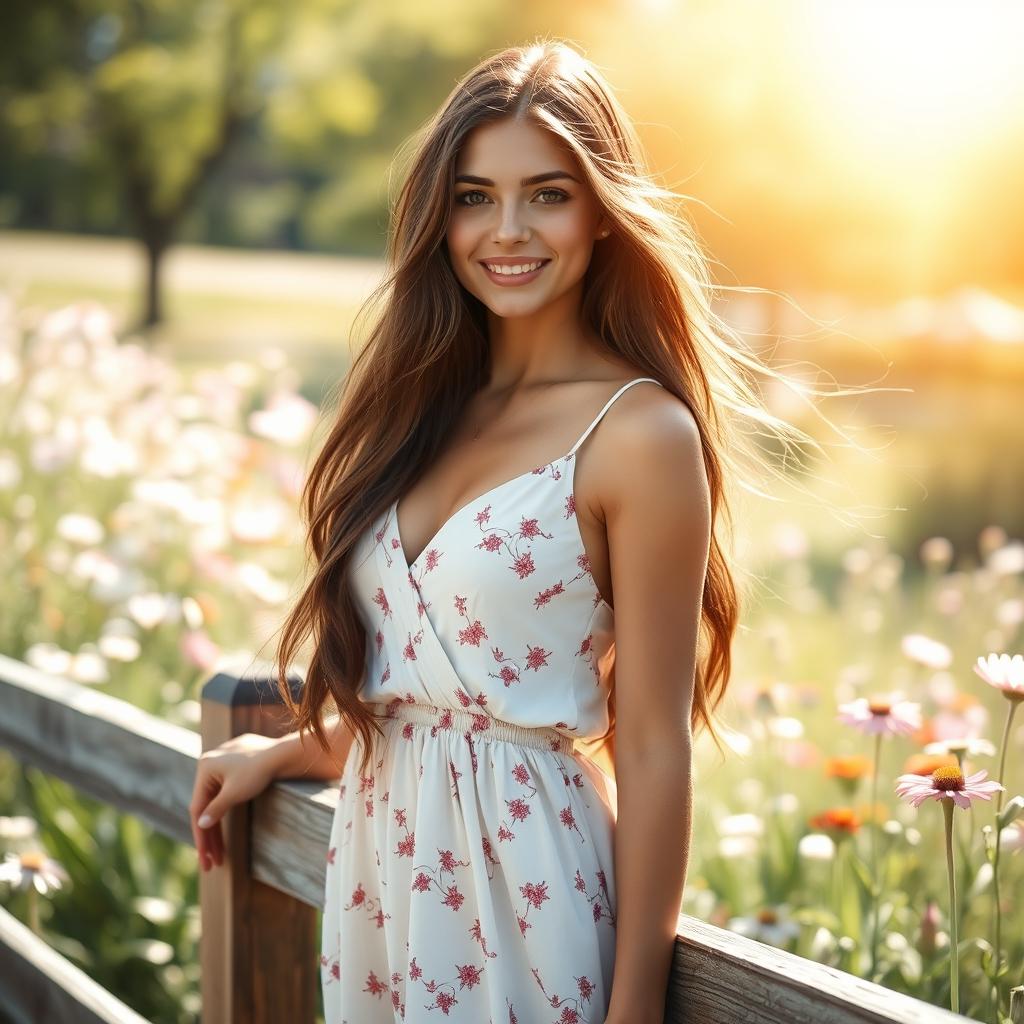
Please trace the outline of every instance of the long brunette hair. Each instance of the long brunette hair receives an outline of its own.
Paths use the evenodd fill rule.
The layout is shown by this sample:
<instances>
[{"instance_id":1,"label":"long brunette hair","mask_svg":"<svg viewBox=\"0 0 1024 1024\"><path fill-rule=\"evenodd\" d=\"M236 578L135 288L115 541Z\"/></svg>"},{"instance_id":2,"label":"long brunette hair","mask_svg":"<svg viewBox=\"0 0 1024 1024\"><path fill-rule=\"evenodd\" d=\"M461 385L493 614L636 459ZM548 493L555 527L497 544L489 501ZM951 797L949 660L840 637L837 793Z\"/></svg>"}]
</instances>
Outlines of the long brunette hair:
<instances>
[{"instance_id":1,"label":"long brunette hair","mask_svg":"<svg viewBox=\"0 0 1024 1024\"><path fill-rule=\"evenodd\" d=\"M573 153L611 226L611 235L595 248L584 282L582 315L608 348L687 403L699 426L711 500L712 532L702 603L699 652L690 722L694 735L705 726L721 751L712 717L730 679L732 638L738 622L739 599L726 554L732 528L726 486L744 480L747 463L766 464L741 438L743 420L770 434L784 450L820 448L806 433L769 412L759 395L757 377L788 381L753 355L743 340L711 309L714 286L693 230L676 210L678 195L651 180L640 139L596 66L562 41L543 40L490 55L461 79L433 117L409 139L409 167L390 211L384 278L360 310L357 319L376 309L368 338L336 392L336 409L330 431L311 468L302 497L313 573L284 624L277 654L279 685L300 729L312 731L328 751L321 713L330 700L363 744L359 773L366 776L376 719L356 696L364 677L367 638L345 581L349 556L359 536L437 457L469 397L486 382L490 362L485 309L457 280L446 248L446 227L452 208L455 161L466 136L476 127L506 118L530 121L553 133ZM288 666L307 639L311 652L300 701L293 701L286 680Z\"/></svg>"}]
</instances>

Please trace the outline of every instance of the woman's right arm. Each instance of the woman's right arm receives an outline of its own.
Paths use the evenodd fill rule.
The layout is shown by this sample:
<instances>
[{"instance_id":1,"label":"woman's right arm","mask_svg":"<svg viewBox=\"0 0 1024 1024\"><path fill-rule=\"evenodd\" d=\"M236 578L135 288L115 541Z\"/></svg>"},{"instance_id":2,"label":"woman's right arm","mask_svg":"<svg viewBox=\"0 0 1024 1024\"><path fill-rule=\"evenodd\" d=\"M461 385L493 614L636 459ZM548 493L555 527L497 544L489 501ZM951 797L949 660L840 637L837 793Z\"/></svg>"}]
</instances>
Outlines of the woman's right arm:
<instances>
[{"instance_id":1,"label":"woman's right arm","mask_svg":"<svg viewBox=\"0 0 1024 1024\"><path fill-rule=\"evenodd\" d=\"M206 870L223 863L224 843L219 819L232 807L252 799L278 778L307 778L325 780L338 778L355 736L339 716L325 721L324 726L334 757L324 752L312 734L300 735L298 731L274 738L251 733L244 733L202 753L198 761L190 812L192 830L201 869Z\"/></svg>"},{"instance_id":2,"label":"woman's right arm","mask_svg":"<svg viewBox=\"0 0 1024 1024\"><path fill-rule=\"evenodd\" d=\"M268 752L268 756L273 764L274 778L309 778L321 780L329 780L340 777L341 773L337 763L344 764L354 737L353 733L339 716L324 721L324 727L334 757L324 751L311 733L301 736L298 731L286 734L276 739Z\"/></svg>"}]
</instances>

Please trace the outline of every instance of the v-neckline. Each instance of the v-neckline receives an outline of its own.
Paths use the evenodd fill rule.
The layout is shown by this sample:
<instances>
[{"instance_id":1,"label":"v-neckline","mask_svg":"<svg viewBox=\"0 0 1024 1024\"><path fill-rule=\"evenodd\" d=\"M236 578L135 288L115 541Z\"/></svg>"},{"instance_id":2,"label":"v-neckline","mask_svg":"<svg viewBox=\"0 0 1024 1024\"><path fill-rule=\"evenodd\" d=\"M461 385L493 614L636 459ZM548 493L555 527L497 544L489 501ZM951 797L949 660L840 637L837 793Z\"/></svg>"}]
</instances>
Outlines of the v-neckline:
<instances>
[{"instance_id":1,"label":"v-neckline","mask_svg":"<svg viewBox=\"0 0 1024 1024\"><path fill-rule=\"evenodd\" d=\"M398 509L401 497L396 498L392 501L390 510L394 525L398 546L397 550L401 558L407 573L414 571L419 563L431 548L435 546L442 535L453 521L472 506L492 496L504 488L530 476L537 475L539 470L546 470L553 466L567 461L576 454L573 450L549 462L533 467L486 490L454 510L427 541L415 559L409 563L399 524Z\"/></svg>"}]
</instances>

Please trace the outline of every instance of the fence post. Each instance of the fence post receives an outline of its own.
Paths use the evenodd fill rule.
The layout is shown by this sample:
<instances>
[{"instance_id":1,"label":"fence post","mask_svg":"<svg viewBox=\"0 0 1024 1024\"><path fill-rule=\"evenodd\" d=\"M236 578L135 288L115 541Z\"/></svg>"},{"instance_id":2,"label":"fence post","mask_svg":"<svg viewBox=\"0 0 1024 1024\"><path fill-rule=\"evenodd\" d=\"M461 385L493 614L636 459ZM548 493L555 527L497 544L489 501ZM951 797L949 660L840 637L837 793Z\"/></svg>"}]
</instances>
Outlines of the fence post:
<instances>
[{"instance_id":1,"label":"fence post","mask_svg":"<svg viewBox=\"0 0 1024 1024\"><path fill-rule=\"evenodd\" d=\"M225 848L224 864L199 875L201 926L200 948L202 1024L314 1024L318 997L316 909L251 878L251 802L232 809L222 820ZM259 662L222 668L202 686L201 721L202 747L204 751L246 731L275 737L290 730L289 712L278 692L273 666ZM301 678L289 678L292 697L297 700L303 687Z\"/></svg>"}]
</instances>

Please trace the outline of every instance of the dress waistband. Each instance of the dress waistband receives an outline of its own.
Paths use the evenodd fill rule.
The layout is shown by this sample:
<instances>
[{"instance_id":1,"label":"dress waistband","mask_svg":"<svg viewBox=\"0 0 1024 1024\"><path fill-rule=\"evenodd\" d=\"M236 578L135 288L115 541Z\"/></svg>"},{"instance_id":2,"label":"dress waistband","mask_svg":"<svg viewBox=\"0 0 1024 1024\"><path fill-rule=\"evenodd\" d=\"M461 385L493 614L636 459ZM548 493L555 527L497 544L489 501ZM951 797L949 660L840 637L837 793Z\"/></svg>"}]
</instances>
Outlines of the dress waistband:
<instances>
[{"instance_id":1,"label":"dress waistband","mask_svg":"<svg viewBox=\"0 0 1024 1024\"><path fill-rule=\"evenodd\" d=\"M486 713L396 700L388 703L366 702L367 708L379 718L399 719L414 723L432 726L432 736L439 729L451 729L477 737L490 738L571 755L574 749L574 739L550 727L528 727L497 719Z\"/></svg>"}]
</instances>

